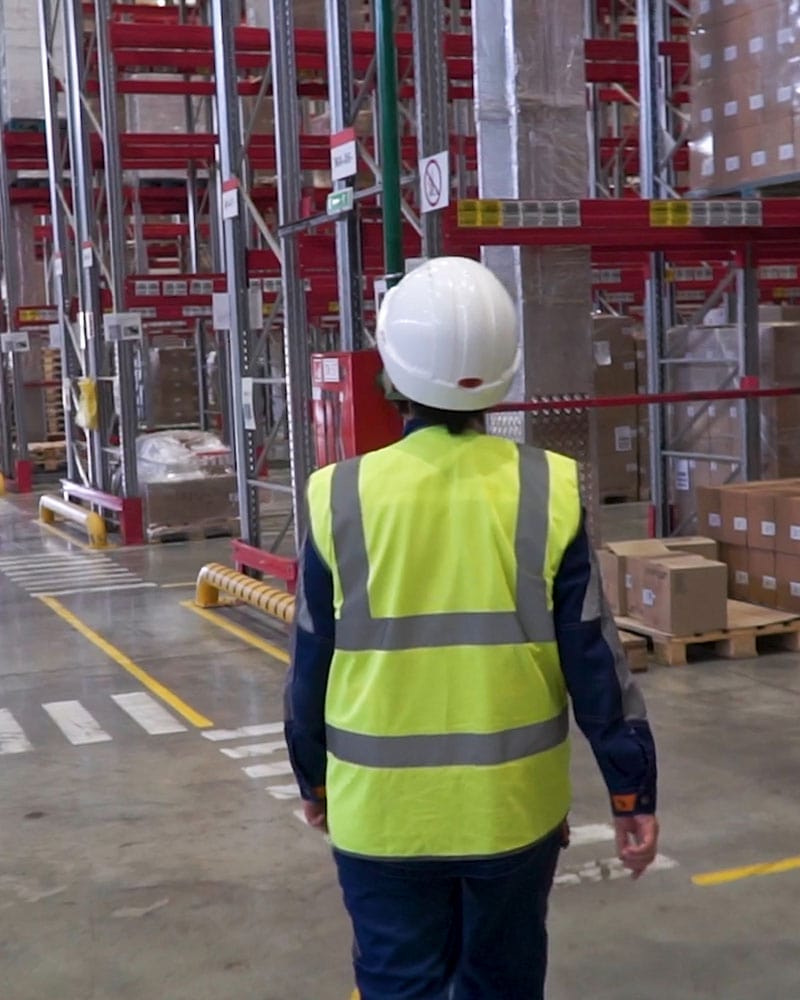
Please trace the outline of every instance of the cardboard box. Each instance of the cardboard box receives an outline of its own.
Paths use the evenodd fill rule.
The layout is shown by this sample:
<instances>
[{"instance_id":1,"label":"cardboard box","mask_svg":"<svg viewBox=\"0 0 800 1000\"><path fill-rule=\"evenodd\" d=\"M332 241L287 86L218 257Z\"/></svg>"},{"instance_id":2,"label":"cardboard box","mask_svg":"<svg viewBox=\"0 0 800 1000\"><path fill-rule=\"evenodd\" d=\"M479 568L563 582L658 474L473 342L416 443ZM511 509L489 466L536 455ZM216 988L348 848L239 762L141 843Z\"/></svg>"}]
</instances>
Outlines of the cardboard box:
<instances>
[{"instance_id":1,"label":"cardboard box","mask_svg":"<svg viewBox=\"0 0 800 1000\"><path fill-rule=\"evenodd\" d=\"M776 558L777 594L777 609L794 614L800 615L800 557L795 555L787 555L779 553Z\"/></svg>"},{"instance_id":2,"label":"cardboard box","mask_svg":"<svg viewBox=\"0 0 800 1000\"><path fill-rule=\"evenodd\" d=\"M800 490L797 495L785 494L779 495L776 501L776 529L775 548L777 552L781 554L800 557Z\"/></svg>"},{"instance_id":3,"label":"cardboard box","mask_svg":"<svg viewBox=\"0 0 800 1000\"><path fill-rule=\"evenodd\" d=\"M632 329L632 322L625 317L595 316L592 322L594 373L593 379L595 396L633 395L636 391L636 344L631 333Z\"/></svg>"},{"instance_id":4,"label":"cardboard box","mask_svg":"<svg viewBox=\"0 0 800 1000\"><path fill-rule=\"evenodd\" d=\"M733 546L721 545L720 550L720 559L728 568L728 594L731 599L745 602L749 601L750 595L749 554L747 549Z\"/></svg>"},{"instance_id":5,"label":"cardboard box","mask_svg":"<svg viewBox=\"0 0 800 1000\"><path fill-rule=\"evenodd\" d=\"M657 540L645 539L625 542L609 543L597 553L605 593L611 609L615 615L622 616L629 614L629 597L633 584L633 579L630 572L630 560L639 560L652 556L666 555L669 551L663 543Z\"/></svg>"},{"instance_id":6,"label":"cardboard box","mask_svg":"<svg viewBox=\"0 0 800 1000\"><path fill-rule=\"evenodd\" d=\"M681 536L663 539L663 543L670 551L696 555L714 561L719 559L719 546L715 540L704 536Z\"/></svg>"},{"instance_id":7,"label":"cardboard box","mask_svg":"<svg viewBox=\"0 0 800 1000\"><path fill-rule=\"evenodd\" d=\"M596 429L597 457L596 479L598 494L603 499L635 500L638 494L638 435L636 407L616 407L596 410L591 416Z\"/></svg>"},{"instance_id":8,"label":"cardboard box","mask_svg":"<svg viewBox=\"0 0 800 1000\"><path fill-rule=\"evenodd\" d=\"M751 603L771 608L777 608L776 556L774 552L769 552L757 550L748 550L749 594L749 599Z\"/></svg>"},{"instance_id":9,"label":"cardboard box","mask_svg":"<svg viewBox=\"0 0 800 1000\"><path fill-rule=\"evenodd\" d=\"M698 529L717 541L722 541L722 510L721 506L722 488L717 486L697 486L696 491Z\"/></svg>"},{"instance_id":10,"label":"cardboard box","mask_svg":"<svg viewBox=\"0 0 800 1000\"><path fill-rule=\"evenodd\" d=\"M661 632L678 636L689 636L727 628L727 570L724 564L691 555L674 555L666 558L649 559L642 567L642 621Z\"/></svg>"},{"instance_id":11,"label":"cardboard box","mask_svg":"<svg viewBox=\"0 0 800 1000\"><path fill-rule=\"evenodd\" d=\"M749 532L748 509L747 504L748 494L761 488L761 484L755 483L744 483L729 487L722 487L721 492L721 510L722 526L720 536L720 540L727 544L746 546Z\"/></svg>"}]
</instances>

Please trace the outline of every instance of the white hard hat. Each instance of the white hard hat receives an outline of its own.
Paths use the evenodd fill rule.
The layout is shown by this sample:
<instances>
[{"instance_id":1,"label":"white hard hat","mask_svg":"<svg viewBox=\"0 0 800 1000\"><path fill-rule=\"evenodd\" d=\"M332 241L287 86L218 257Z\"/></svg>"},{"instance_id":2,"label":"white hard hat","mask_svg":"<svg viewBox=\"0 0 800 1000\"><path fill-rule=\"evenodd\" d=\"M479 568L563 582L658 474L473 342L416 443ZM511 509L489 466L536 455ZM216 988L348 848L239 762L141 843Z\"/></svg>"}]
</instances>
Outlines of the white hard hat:
<instances>
[{"instance_id":1,"label":"white hard hat","mask_svg":"<svg viewBox=\"0 0 800 1000\"><path fill-rule=\"evenodd\" d=\"M457 257L443 257L431 260L412 271L384 296L378 320L377 344L387 374L396 389L407 399L436 409L461 411L482 410L497 404L505 398L521 359L515 307L509 294L491 271L473 260Z\"/></svg>"}]
</instances>

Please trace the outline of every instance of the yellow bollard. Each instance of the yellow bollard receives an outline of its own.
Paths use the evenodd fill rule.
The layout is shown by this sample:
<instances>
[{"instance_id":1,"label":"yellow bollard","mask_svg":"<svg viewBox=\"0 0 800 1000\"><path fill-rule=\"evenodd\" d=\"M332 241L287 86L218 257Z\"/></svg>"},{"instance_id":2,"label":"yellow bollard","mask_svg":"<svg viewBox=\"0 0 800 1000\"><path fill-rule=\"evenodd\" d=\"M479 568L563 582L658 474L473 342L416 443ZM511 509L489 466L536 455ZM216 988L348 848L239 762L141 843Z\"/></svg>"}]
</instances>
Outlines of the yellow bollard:
<instances>
[{"instance_id":1,"label":"yellow bollard","mask_svg":"<svg viewBox=\"0 0 800 1000\"><path fill-rule=\"evenodd\" d=\"M204 608L217 607L220 602L220 591L287 624L291 624L294 619L295 597L223 565L212 563L201 568L197 581L195 601L198 606Z\"/></svg>"}]
</instances>

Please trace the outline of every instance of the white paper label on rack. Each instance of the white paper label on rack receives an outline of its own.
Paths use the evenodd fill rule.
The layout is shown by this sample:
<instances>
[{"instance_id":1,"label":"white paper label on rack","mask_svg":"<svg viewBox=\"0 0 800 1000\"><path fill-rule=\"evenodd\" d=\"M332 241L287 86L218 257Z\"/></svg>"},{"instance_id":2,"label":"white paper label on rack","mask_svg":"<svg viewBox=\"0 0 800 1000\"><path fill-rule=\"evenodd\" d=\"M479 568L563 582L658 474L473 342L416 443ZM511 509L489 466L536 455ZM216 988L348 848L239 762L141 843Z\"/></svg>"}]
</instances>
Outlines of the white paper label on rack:
<instances>
[{"instance_id":1,"label":"white paper label on rack","mask_svg":"<svg viewBox=\"0 0 800 1000\"><path fill-rule=\"evenodd\" d=\"M214 291L214 285L213 280L203 279L192 279L190 283L190 294L198 296L212 295Z\"/></svg>"},{"instance_id":2,"label":"white paper label on rack","mask_svg":"<svg viewBox=\"0 0 800 1000\"><path fill-rule=\"evenodd\" d=\"M776 524L772 521L761 521L761 533L763 537L776 537Z\"/></svg>"},{"instance_id":3,"label":"white paper label on rack","mask_svg":"<svg viewBox=\"0 0 800 1000\"><path fill-rule=\"evenodd\" d=\"M750 38L748 45L749 52L752 54L756 54L763 51L765 46L765 42L763 36L755 36Z\"/></svg>"},{"instance_id":4,"label":"white paper label on rack","mask_svg":"<svg viewBox=\"0 0 800 1000\"><path fill-rule=\"evenodd\" d=\"M184 280L165 280L163 283L163 292L164 296L177 297L184 297L188 295L188 283Z\"/></svg>"},{"instance_id":5,"label":"white paper label on rack","mask_svg":"<svg viewBox=\"0 0 800 1000\"><path fill-rule=\"evenodd\" d=\"M708 519L709 527L714 528L721 528L722 524L722 519L720 514L712 512L708 514Z\"/></svg>"},{"instance_id":6,"label":"white paper label on rack","mask_svg":"<svg viewBox=\"0 0 800 1000\"><path fill-rule=\"evenodd\" d=\"M800 596L800 582L790 581L790 592L791 596L796 598Z\"/></svg>"},{"instance_id":7,"label":"white paper label on rack","mask_svg":"<svg viewBox=\"0 0 800 1000\"><path fill-rule=\"evenodd\" d=\"M323 383L336 383L340 382L340 371L339 360L336 358L323 358L322 365L322 379Z\"/></svg>"},{"instance_id":8,"label":"white paper label on rack","mask_svg":"<svg viewBox=\"0 0 800 1000\"><path fill-rule=\"evenodd\" d=\"M134 292L136 296L143 297L157 297L160 293L160 282L156 280L136 280L134 283Z\"/></svg>"},{"instance_id":9,"label":"white paper label on rack","mask_svg":"<svg viewBox=\"0 0 800 1000\"><path fill-rule=\"evenodd\" d=\"M779 45L789 45L793 43L794 39L794 31L792 27L783 27L777 31L777 41Z\"/></svg>"},{"instance_id":10,"label":"white paper label on rack","mask_svg":"<svg viewBox=\"0 0 800 1000\"><path fill-rule=\"evenodd\" d=\"M212 297L212 323L215 330L230 330L231 324L231 309L229 296L227 292L214 293Z\"/></svg>"},{"instance_id":11,"label":"white paper label on rack","mask_svg":"<svg viewBox=\"0 0 800 1000\"><path fill-rule=\"evenodd\" d=\"M48 342L50 350L63 350L64 342L63 330L60 324L53 324L48 327L49 342Z\"/></svg>"},{"instance_id":12,"label":"white paper label on rack","mask_svg":"<svg viewBox=\"0 0 800 1000\"><path fill-rule=\"evenodd\" d=\"M352 176L358 172L357 146L354 129L350 128L330 136L331 176L333 181L343 180Z\"/></svg>"},{"instance_id":13,"label":"white paper label on rack","mask_svg":"<svg viewBox=\"0 0 800 1000\"><path fill-rule=\"evenodd\" d=\"M746 517L734 517L733 526L735 532L747 532L748 528L748 521Z\"/></svg>"},{"instance_id":14,"label":"white paper label on rack","mask_svg":"<svg viewBox=\"0 0 800 1000\"><path fill-rule=\"evenodd\" d=\"M741 586L745 586L749 585L749 574L747 571L737 570L735 574L735 580L737 584Z\"/></svg>"},{"instance_id":15,"label":"white paper label on rack","mask_svg":"<svg viewBox=\"0 0 800 1000\"><path fill-rule=\"evenodd\" d=\"M676 461L675 478L675 487L677 491L684 492L689 492L691 488L691 479L690 474L689 461L685 459L681 459Z\"/></svg>"},{"instance_id":16,"label":"white paper label on rack","mask_svg":"<svg viewBox=\"0 0 800 1000\"><path fill-rule=\"evenodd\" d=\"M245 428L250 431L255 431L257 427L254 406L254 379L249 377L244 377L241 381L242 405Z\"/></svg>"},{"instance_id":17,"label":"white paper label on rack","mask_svg":"<svg viewBox=\"0 0 800 1000\"><path fill-rule=\"evenodd\" d=\"M645 607L652 608L655 604L655 594L653 590L649 589L644 589L642 592L642 602Z\"/></svg>"},{"instance_id":18,"label":"white paper label on rack","mask_svg":"<svg viewBox=\"0 0 800 1000\"><path fill-rule=\"evenodd\" d=\"M14 331L0 335L0 349L5 353L23 353L30 351L30 337L28 332L22 331Z\"/></svg>"},{"instance_id":19,"label":"white paper label on rack","mask_svg":"<svg viewBox=\"0 0 800 1000\"><path fill-rule=\"evenodd\" d=\"M765 166L767 162L767 154L765 150L755 150L750 157L751 165L755 167Z\"/></svg>"},{"instance_id":20,"label":"white paper label on rack","mask_svg":"<svg viewBox=\"0 0 800 1000\"><path fill-rule=\"evenodd\" d=\"M222 211L223 219L227 220L232 219L237 217L239 213L239 181L235 178L231 178L223 183L222 190Z\"/></svg>"},{"instance_id":21,"label":"white paper label on rack","mask_svg":"<svg viewBox=\"0 0 800 1000\"><path fill-rule=\"evenodd\" d=\"M796 542L800 542L800 525L790 525L790 536L791 540Z\"/></svg>"},{"instance_id":22,"label":"white paper label on rack","mask_svg":"<svg viewBox=\"0 0 800 1000\"><path fill-rule=\"evenodd\" d=\"M450 202L450 168L449 151L444 151L418 160L421 203L421 210L423 214L446 208Z\"/></svg>"},{"instance_id":23,"label":"white paper label on rack","mask_svg":"<svg viewBox=\"0 0 800 1000\"><path fill-rule=\"evenodd\" d=\"M633 447L633 429L628 426L620 426L614 428L615 440L615 448L617 452L624 453L632 451Z\"/></svg>"},{"instance_id":24,"label":"white paper label on rack","mask_svg":"<svg viewBox=\"0 0 800 1000\"><path fill-rule=\"evenodd\" d=\"M91 243L84 243L82 246L82 254L81 252L82 266L85 268L89 268L93 266L94 259L93 250Z\"/></svg>"},{"instance_id":25,"label":"white paper label on rack","mask_svg":"<svg viewBox=\"0 0 800 1000\"><path fill-rule=\"evenodd\" d=\"M762 110L765 106L765 101L764 94L751 94L748 101L749 109L752 111Z\"/></svg>"},{"instance_id":26,"label":"white paper label on rack","mask_svg":"<svg viewBox=\"0 0 800 1000\"><path fill-rule=\"evenodd\" d=\"M732 117L737 115L739 110L738 101L733 100L725 103L723 111L725 117Z\"/></svg>"},{"instance_id":27,"label":"white paper label on rack","mask_svg":"<svg viewBox=\"0 0 800 1000\"><path fill-rule=\"evenodd\" d=\"M625 576L625 587L628 591L633 589L633 579L632 574L626 573Z\"/></svg>"},{"instance_id":28,"label":"white paper label on rack","mask_svg":"<svg viewBox=\"0 0 800 1000\"><path fill-rule=\"evenodd\" d=\"M701 70L707 70L711 68L712 62L712 55L709 53L705 53L700 56L699 62Z\"/></svg>"},{"instance_id":29,"label":"white paper label on rack","mask_svg":"<svg viewBox=\"0 0 800 1000\"><path fill-rule=\"evenodd\" d=\"M724 52L724 61L729 62L735 61L738 57L738 46L734 44L725 47Z\"/></svg>"},{"instance_id":30,"label":"white paper label on rack","mask_svg":"<svg viewBox=\"0 0 800 1000\"><path fill-rule=\"evenodd\" d=\"M775 577L771 576L762 576L762 585L764 589L769 591L773 591L777 590L777 581Z\"/></svg>"},{"instance_id":31,"label":"white paper label on rack","mask_svg":"<svg viewBox=\"0 0 800 1000\"><path fill-rule=\"evenodd\" d=\"M700 110L700 118L701 122L705 124L709 124L713 122L714 115L713 108L709 107L705 107Z\"/></svg>"},{"instance_id":32,"label":"white paper label on rack","mask_svg":"<svg viewBox=\"0 0 800 1000\"><path fill-rule=\"evenodd\" d=\"M104 315L103 320L104 334L107 341L113 343L141 340L143 335L142 316L136 312L126 312L128 313L108 314Z\"/></svg>"},{"instance_id":33,"label":"white paper label on rack","mask_svg":"<svg viewBox=\"0 0 800 1000\"><path fill-rule=\"evenodd\" d=\"M61 254L54 254L53 259L53 272L56 277L61 277L63 274L63 259Z\"/></svg>"},{"instance_id":34,"label":"white paper label on rack","mask_svg":"<svg viewBox=\"0 0 800 1000\"><path fill-rule=\"evenodd\" d=\"M264 324L264 310L263 293L259 282L257 281L250 284L248 288L248 310L249 328L253 331L259 331L263 330Z\"/></svg>"}]
</instances>

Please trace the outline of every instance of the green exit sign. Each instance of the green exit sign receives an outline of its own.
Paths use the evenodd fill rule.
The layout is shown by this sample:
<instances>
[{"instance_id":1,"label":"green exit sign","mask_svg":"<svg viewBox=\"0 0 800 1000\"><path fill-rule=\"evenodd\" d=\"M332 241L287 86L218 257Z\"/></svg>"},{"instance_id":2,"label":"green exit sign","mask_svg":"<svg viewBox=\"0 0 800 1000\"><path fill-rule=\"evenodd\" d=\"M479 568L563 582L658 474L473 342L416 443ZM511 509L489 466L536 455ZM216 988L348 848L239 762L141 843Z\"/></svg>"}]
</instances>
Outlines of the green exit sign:
<instances>
[{"instance_id":1,"label":"green exit sign","mask_svg":"<svg viewBox=\"0 0 800 1000\"><path fill-rule=\"evenodd\" d=\"M327 196L326 205L326 209L327 215L331 216L340 214L351 211L354 205L354 190L348 187L332 193Z\"/></svg>"}]
</instances>

